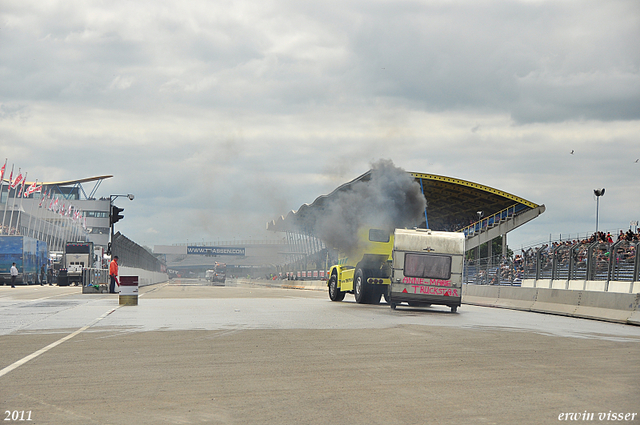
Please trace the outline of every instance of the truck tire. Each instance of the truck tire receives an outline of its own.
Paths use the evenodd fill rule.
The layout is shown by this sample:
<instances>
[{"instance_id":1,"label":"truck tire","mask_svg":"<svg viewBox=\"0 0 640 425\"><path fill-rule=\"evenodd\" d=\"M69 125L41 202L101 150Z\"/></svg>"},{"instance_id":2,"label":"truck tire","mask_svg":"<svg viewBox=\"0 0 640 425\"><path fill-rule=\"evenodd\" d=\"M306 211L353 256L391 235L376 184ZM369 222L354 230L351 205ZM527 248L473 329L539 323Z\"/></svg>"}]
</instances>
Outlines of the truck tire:
<instances>
[{"instance_id":1,"label":"truck tire","mask_svg":"<svg viewBox=\"0 0 640 425\"><path fill-rule=\"evenodd\" d=\"M364 271L358 267L354 275L353 289L356 302L361 304L369 302L369 286L366 281L366 277Z\"/></svg>"},{"instance_id":2,"label":"truck tire","mask_svg":"<svg viewBox=\"0 0 640 425\"><path fill-rule=\"evenodd\" d=\"M328 286L329 286L329 296L332 301L338 302L343 300L345 296L345 292L340 291L337 285L337 275L334 271L330 278Z\"/></svg>"}]
</instances>

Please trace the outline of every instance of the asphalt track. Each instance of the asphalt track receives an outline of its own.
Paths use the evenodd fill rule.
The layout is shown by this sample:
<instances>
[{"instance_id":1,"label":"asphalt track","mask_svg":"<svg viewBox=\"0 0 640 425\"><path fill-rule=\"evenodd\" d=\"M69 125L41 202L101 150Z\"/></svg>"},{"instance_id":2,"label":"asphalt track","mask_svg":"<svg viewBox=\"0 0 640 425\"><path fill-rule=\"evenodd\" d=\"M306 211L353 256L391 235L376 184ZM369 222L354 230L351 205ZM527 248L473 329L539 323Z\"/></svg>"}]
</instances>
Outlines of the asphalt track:
<instances>
[{"instance_id":1,"label":"asphalt track","mask_svg":"<svg viewBox=\"0 0 640 425\"><path fill-rule=\"evenodd\" d=\"M141 288L138 306L119 306L117 295L80 293L80 288L36 287L0 288L0 411L2 423L75 424L544 424L563 422L567 414L581 414L581 423L640 423L640 327L542 314L464 305L454 315L445 307L391 310L387 305L356 305L350 295L341 303L330 302L325 292L261 287L214 287L184 280ZM609 419L621 412L623 421Z\"/></svg>"}]
</instances>

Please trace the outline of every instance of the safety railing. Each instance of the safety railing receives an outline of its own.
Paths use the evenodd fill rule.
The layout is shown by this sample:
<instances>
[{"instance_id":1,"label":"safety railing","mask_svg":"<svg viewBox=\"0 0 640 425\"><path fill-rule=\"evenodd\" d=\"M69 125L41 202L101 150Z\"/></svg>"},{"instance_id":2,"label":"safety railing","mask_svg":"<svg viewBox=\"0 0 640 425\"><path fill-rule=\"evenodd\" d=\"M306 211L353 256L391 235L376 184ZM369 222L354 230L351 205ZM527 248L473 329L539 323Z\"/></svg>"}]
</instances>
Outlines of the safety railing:
<instances>
[{"instance_id":1,"label":"safety railing","mask_svg":"<svg viewBox=\"0 0 640 425\"><path fill-rule=\"evenodd\" d=\"M603 281L620 281L635 282L640 281L640 255L638 251L640 243L622 240L614 243L595 242L591 243L560 243L532 248L526 251L512 259L506 259L498 255L493 257L476 260L466 260L465 265L465 282L475 284L520 285L523 279L533 279Z\"/></svg>"},{"instance_id":2,"label":"safety railing","mask_svg":"<svg viewBox=\"0 0 640 425\"><path fill-rule=\"evenodd\" d=\"M109 285L109 274L108 269L84 268L82 271L82 284L84 287L91 286L97 286L106 284Z\"/></svg>"},{"instance_id":3,"label":"safety railing","mask_svg":"<svg viewBox=\"0 0 640 425\"><path fill-rule=\"evenodd\" d=\"M457 231L464 233L467 238L497 225L504 221L509 219L529 208L522 204L515 204L487 217L482 219L477 222L470 225Z\"/></svg>"}]
</instances>

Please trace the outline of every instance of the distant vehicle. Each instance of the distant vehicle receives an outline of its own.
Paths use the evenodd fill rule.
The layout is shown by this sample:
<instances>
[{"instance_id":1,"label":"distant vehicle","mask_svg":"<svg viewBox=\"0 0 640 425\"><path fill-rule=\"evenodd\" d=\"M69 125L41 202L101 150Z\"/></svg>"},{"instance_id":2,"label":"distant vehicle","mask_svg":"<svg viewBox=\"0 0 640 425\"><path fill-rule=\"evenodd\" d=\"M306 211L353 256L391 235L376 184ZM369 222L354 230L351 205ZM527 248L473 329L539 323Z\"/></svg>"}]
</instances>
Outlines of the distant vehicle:
<instances>
[{"instance_id":1,"label":"distant vehicle","mask_svg":"<svg viewBox=\"0 0 640 425\"><path fill-rule=\"evenodd\" d=\"M19 272L16 282L21 283L29 284L32 283L39 283L39 271L42 266L47 264L48 254L47 246L46 242L25 236L6 236L0 236L0 279L5 283L10 282L10 269L14 261Z\"/></svg>"},{"instance_id":2,"label":"distant vehicle","mask_svg":"<svg viewBox=\"0 0 640 425\"><path fill-rule=\"evenodd\" d=\"M58 286L82 285L82 270L86 268L92 268L94 263L94 247L93 242L88 242L80 241L78 242L67 242L65 248L62 267L60 269L58 276Z\"/></svg>"},{"instance_id":3,"label":"distant vehicle","mask_svg":"<svg viewBox=\"0 0 640 425\"><path fill-rule=\"evenodd\" d=\"M208 276L207 280L208 280L214 283L225 283L226 279L226 263L220 263L216 262L214 268L214 269L207 271Z\"/></svg>"}]
</instances>

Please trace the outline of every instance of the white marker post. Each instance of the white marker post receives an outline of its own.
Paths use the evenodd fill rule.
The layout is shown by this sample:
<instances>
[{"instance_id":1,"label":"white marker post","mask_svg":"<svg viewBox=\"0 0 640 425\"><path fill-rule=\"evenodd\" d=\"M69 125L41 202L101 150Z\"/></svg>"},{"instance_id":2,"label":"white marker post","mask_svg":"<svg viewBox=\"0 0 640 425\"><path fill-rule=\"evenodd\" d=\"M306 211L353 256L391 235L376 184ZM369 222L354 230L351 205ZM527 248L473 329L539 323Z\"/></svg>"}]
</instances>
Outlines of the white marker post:
<instances>
[{"instance_id":1,"label":"white marker post","mask_svg":"<svg viewBox=\"0 0 640 425\"><path fill-rule=\"evenodd\" d=\"M138 305L138 276L120 276L120 282L119 305Z\"/></svg>"}]
</instances>

